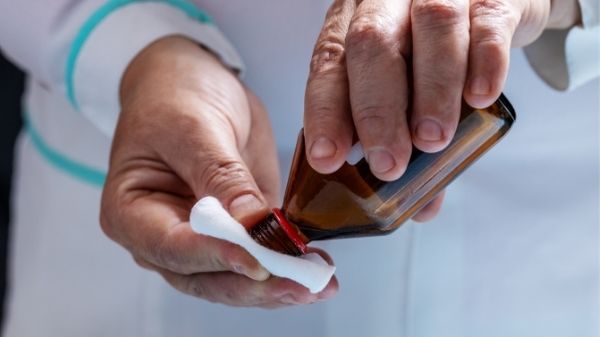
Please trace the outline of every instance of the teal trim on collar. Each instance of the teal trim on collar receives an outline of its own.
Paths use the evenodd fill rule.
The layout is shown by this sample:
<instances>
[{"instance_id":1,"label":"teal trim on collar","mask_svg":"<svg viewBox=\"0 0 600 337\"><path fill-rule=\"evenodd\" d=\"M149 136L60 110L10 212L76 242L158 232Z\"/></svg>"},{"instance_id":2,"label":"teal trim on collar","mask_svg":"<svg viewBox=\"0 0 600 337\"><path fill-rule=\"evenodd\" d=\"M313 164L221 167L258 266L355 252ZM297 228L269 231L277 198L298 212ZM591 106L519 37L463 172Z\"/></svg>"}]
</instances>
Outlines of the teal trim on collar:
<instances>
[{"instance_id":1,"label":"teal trim on collar","mask_svg":"<svg viewBox=\"0 0 600 337\"><path fill-rule=\"evenodd\" d=\"M32 124L27 112L23 112L25 128L35 148L40 154L45 159L52 165L58 169L82 181L97 187L101 187L104 185L106 178L106 174L105 172L78 162L71 159L52 148L48 145Z\"/></svg>"},{"instance_id":2,"label":"teal trim on collar","mask_svg":"<svg viewBox=\"0 0 600 337\"><path fill-rule=\"evenodd\" d=\"M74 108L78 111L78 104L75 96L74 79L74 70L79 54L85 43L95 28L109 15L116 10L120 8L131 4L149 2L154 2L163 3L179 9L186 13L189 17L202 23L211 24L212 20L209 15L198 8L192 3L186 0L110 0L105 4L93 13L81 27L73 41L68 55L65 74L65 80L68 99Z\"/></svg>"}]
</instances>

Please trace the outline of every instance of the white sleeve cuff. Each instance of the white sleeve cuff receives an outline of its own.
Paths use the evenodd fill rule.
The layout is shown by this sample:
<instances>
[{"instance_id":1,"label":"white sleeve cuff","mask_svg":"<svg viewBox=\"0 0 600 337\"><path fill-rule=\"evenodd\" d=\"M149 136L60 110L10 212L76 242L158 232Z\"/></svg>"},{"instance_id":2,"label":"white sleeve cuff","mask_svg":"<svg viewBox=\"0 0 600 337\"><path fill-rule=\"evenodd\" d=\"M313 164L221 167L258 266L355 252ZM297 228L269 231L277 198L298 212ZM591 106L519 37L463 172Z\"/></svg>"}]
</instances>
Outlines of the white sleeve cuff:
<instances>
[{"instance_id":1,"label":"white sleeve cuff","mask_svg":"<svg viewBox=\"0 0 600 337\"><path fill-rule=\"evenodd\" d=\"M217 55L228 66L241 72L243 66L242 61L233 47L214 25L197 21L180 9L166 3L156 2L130 3L112 12L93 28L80 50L72 72L72 103L104 133L112 138L120 110L119 91L121 79L128 65L139 52L154 41L169 35L181 35L196 41Z\"/></svg>"},{"instance_id":2,"label":"white sleeve cuff","mask_svg":"<svg viewBox=\"0 0 600 337\"><path fill-rule=\"evenodd\" d=\"M583 26L586 28L592 28L596 26L600 25L600 1L596 0L578 0L580 6Z\"/></svg>"},{"instance_id":3,"label":"white sleeve cuff","mask_svg":"<svg viewBox=\"0 0 600 337\"><path fill-rule=\"evenodd\" d=\"M582 17L583 27L576 27L566 30L546 30L538 40L524 49L529 62L538 75L552 87L559 90L569 90L579 86L590 80L600 76L600 1L594 0L579 0Z\"/></svg>"},{"instance_id":4,"label":"white sleeve cuff","mask_svg":"<svg viewBox=\"0 0 600 337\"><path fill-rule=\"evenodd\" d=\"M590 80L600 76L600 25L586 30L577 26L569 30L548 30L534 43L524 49L529 62L538 75L552 87L559 90L570 90Z\"/></svg>"}]
</instances>

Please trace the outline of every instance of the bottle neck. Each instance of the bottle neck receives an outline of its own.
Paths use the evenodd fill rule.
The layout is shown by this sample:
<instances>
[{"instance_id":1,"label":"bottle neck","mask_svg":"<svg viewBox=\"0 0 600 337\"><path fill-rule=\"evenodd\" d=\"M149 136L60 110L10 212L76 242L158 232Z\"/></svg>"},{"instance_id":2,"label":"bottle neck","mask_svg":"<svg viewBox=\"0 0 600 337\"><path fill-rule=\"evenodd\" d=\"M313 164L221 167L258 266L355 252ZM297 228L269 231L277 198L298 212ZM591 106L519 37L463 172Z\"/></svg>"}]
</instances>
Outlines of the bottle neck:
<instances>
[{"instance_id":1,"label":"bottle neck","mask_svg":"<svg viewBox=\"0 0 600 337\"><path fill-rule=\"evenodd\" d=\"M252 227L249 231L250 236L257 242L262 245L273 250L286 254L295 256L299 256L307 253L306 240L303 240L296 227L287 221L280 209L273 209L271 213L263 220Z\"/></svg>"}]
</instances>

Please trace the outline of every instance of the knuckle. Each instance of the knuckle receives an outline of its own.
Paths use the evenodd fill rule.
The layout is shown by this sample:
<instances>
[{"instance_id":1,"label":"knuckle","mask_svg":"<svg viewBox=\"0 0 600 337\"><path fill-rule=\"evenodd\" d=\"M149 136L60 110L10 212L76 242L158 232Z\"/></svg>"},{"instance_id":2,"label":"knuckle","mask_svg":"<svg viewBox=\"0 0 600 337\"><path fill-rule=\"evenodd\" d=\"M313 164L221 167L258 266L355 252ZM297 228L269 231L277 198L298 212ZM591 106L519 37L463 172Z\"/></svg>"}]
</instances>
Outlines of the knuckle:
<instances>
[{"instance_id":1,"label":"knuckle","mask_svg":"<svg viewBox=\"0 0 600 337\"><path fill-rule=\"evenodd\" d=\"M237 287L227 287L222 291L223 301L227 304L238 306L246 306L251 299L247 298L249 294L243 294L241 290Z\"/></svg>"},{"instance_id":2,"label":"knuckle","mask_svg":"<svg viewBox=\"0 0 600 337\"><path fill-rule=\"evenodd\" d=\"M252 190L248 183L253 179L247 170L245 164L238 160L232 159L213 159L215 160L208 159L207 163L200 173L202 184L207 191L218 191L222 195L229 193L234 193L241 194L245 188L250 192Z\"/></svg>"},{"instance_id":3,"label":"knuckle","mask_svg":"<svg viewBox=\"0 0 600 337\"><path fill-rule=\"evenodd\" d=\"M470 10L471 14L475 17L481 17L479 16L488 17L499 17L504 16L509 13L508 6L501 0L473 0L470 5Z\"/></svg>"},{"instance_id":4,"label":"knuckle","mask_svg":"<svg viewBox=\"0 0 600 337\"><path fill-rule=\"evenodd\" d=\"M490 52L494 55L501 55L507 51L508 39L505 35L498 31L494 29L488 29L486 28L476 34L472 37L473 41L473 45L477 48L484 48L488 51L486 52Z\"/></svg>"},{"instance_id":5,"label":"knuckle","mask_svg":"<svg viewBox=\"0 0 600 337\"><path fill-rule=\"evenodd\" d=\"M476 0L471 5L470 10L474 19L474 26L472 30L471 37L475 44L503 46L508 44L510 38L506 32L513 31L517 24L515 17L505 3L499 0Z\"/></svg>"},{"instance_id":6,"label":"knuckle","mask_svg":"<svg viewBox=\"0 0 600 337\"><path fill-rule=\"evenodd\" d=\"M310 63L310 72L313 74L323 74L342 69L345 63L345 50L344 46L341 42L337 42L327 39L326 39L316 44L315 51Z\"/></svg>"},{"instance_id":7,"label":"knuckle","mask_svg":"<svg viewBox=\"0 0 600 337\"><path fill-rule=\"evenodd\" d=\"M412 20L417 24L433 27L438 27L451 26L459 23L463 16L463 12L459 5L455 2L447 0L424 0L418 2L412 6L411 11Z\"/></svg>"},{"instance_id":8,"label":"knuckle","mask_svg":"<svg viewBox=\"0 0 600 337\"><path fill-rule=\"evenodd\" d=\"M191 294L193 296L207 300L211 302L215 302L211 295L206 286L195 277L190 277L187 282L184 292Z\"/></svg>"},{"instance_id":9,"label":"knuckle","mask_svg":"<svg viewBox=\"0 0 600 337\"><path fill-rule=\"evenodd\" d=\"M357 17L351 23L346 39L346 44L349 53L352 52L358 52L378 50L384 49L392 40L392 32L390 29L391 25L385 24L389 21L380 15L376 14L370 14Z\"/></svg>"},{"instance_id":10,"label":"knuckle","mask_svg":"<svg viewBox=\"0 0 600 337\"><path fill-rule=\"evenodd\" d=\"M386 109L379 106L368 106L357 109L354 118L357 126L369 125L369 127L377 128L379 126L384 127L386 123Z\"/></svg>"}]
</instances>

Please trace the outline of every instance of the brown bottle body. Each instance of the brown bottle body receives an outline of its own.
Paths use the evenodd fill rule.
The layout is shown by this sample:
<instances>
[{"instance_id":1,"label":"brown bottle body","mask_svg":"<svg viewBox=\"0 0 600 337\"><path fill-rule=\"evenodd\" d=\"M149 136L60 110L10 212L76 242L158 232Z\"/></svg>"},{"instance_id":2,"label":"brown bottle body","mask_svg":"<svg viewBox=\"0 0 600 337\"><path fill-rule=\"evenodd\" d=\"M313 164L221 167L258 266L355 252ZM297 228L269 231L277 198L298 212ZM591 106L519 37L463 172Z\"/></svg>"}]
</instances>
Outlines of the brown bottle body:
<instances>
[{"instance_id":1,"label":"brown bottle body","mask_svg":"<svg viewBox=\"0 0 600 337\"><path fill-rule=\"evenodd\" d=\"M385 182L378 179L370 172L368 164L364 158L354 165L347 162L338 170L331 174L319 174L308 163L305 152L304 137L300 134L294 156L281 212L283 216L304 243L316 240L350 237L388 234L396 229L430 201L463 171L504 136L515 120L515 114L509 102L503 96L487 109L474 109L463 103L460 120L455 136L447 148L437 153L424 153L414 149L406 172L397 181ZM263 239L258 241L268 246L268 240ZM286 227L288 234L290 229Z\"/></svg>"}]
</instances>

